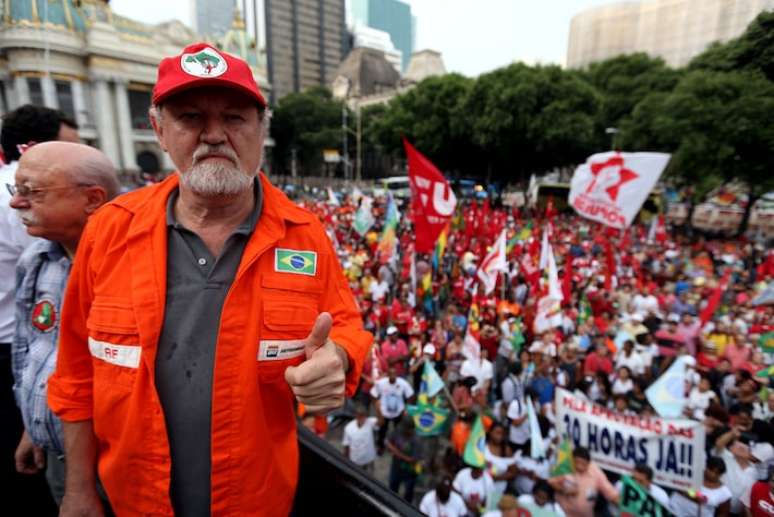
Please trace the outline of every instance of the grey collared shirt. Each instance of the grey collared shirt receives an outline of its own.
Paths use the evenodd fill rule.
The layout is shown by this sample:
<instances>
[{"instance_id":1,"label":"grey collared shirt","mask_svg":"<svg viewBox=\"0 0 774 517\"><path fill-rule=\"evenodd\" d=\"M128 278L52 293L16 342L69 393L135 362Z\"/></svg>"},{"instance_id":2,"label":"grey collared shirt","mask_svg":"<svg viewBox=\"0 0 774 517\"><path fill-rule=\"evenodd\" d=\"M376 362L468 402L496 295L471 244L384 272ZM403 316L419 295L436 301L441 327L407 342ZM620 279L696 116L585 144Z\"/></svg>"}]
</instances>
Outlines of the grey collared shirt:
<instances>
[{"instance_id":1,"label":"grey collared shirt","mask_svg":"<svg viewBox=\"0 0 774 517\"><path fill-rule=\"evenodd\" d=\"M170 497L176 516L210 515L211 426L212 387L215 352L222 309L228 291L235 277L245 247L256 226L261 213L263 200L261 182L255 181L255 208L227 239L220 256L214 257L199 236L187 229L175 219L174 207L180 193L176 189L169 197L166 214L168 234L167 282L164 320L156 357L156 386L165 417L171 457Z\"/></svg>"}]
</instances>

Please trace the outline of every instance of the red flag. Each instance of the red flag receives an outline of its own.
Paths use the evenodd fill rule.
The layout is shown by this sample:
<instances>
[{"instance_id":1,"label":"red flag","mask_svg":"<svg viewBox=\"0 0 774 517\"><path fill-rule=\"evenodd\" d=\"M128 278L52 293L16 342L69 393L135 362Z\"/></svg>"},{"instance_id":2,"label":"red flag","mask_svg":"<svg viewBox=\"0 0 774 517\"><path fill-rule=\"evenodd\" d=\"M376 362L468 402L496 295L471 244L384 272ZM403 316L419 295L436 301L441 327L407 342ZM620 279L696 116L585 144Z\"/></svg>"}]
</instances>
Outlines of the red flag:
<instances>
[{"instance_id":1,"label":"red flag","mask_svg":"<svg viewBox=\"0 0 774 517\"><path fill-rule=\"evenodd\" d=\"M564 268L564 275L562 279L562 283L563 305L569 305L571 299L572 283L572 275L573 255L568 252L566 256Z\"/></svg>"},{"instance_id":2,"label":"red flag","mask_svg":"<svg viewBox=\"0 0 774 517\"><path fill-rule=\"evenodd\" d=\"M655 234L655 240L658 242L663 244L667 239L667 235L664 216L663 214L659 214L657 218L657 224Z\"/></svg>"},{"instance_id":3,"label":"red flag","mask_svg":"<svg viewBox=\"0 0 774 517\"><path fill-rule=\"evenodd\" d=\"M723 293L727 288L731 271L727 268L718 285L711 295L706 306L702 311L699 316L702 326L710 320L720 303Z\"/></svg>"},{"instance_id":4,"label":"red flag","mask_svg":"<svg viewBox=\"0 0 774 517\"><path fill-rule=\"evenodd\" d=\"M416 251L420 253L431 253L435 246L436 241L441 231L445 228L454 212L456 204L456 198L448 182L434 164L417 150L404 138L403 143L407 155L411 192L411 207L414 215L415 245Z\"/></svg>"}]
</instances>

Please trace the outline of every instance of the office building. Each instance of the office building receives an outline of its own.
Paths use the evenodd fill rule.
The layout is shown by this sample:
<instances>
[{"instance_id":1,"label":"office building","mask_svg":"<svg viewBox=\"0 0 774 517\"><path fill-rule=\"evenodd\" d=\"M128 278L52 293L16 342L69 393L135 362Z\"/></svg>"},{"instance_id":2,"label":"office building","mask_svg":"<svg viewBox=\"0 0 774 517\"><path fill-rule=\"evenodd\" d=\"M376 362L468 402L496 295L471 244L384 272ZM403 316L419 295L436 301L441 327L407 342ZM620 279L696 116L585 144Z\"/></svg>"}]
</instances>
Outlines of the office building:
<instances>
[{"instance_id":1,"label":"office building","mask_svg":"<svg viewBox=\"0 0 774 517\"><path fill-rule=\"evenodd\" d=\"M332 84L337 68L348 51L345 21L345 0L264 0L266 52L269 81L272 85L272 101L276 102L289 93L302 91L313 86Z\"/></svg>"},{"instance_id":2,"label":"office building","mask_svg":"<svg viewBox=\"0 0 774 517\"><path fill-rule=\"evenodd\" d=\"M179 21L150 25L114 14L106 0L82 0L77 6L70 0L48 0L47 10L42 9L38 0L4 0L0 22L0 115L28 103L61 109L77 121L81 140L102 149L121 173L132 175L141 170L147 172L170 171L174 166L158 144L148 118L152 89L155 84L158 64L163 57L178 54L183 47L202 38ZM221 39L210 40L223 51L240 56L248 62L261 89L269 93L265 67L250 37L245 33L243 20L235 14L230 28Z\"/></svg>"},{"instance_id":3,"label":"office building","mask_svg":"<svg viewBox=\"0 0 774 517\"><path fill-rule=\"evenodd\" d=\"M578 68L619 55L637 52L645 52L655 57L661 57L670 65L676 67L683 66L714 42L725 42L742 34L750 22L762 11L774 8L774 0L643 0L638 2L624 2L592 8L577 14L571 22L566 63L569 68Z\"/></svg>"},{"instance_id":4,"label":"office building","mask_svg":"<svg viewBox=\"0 0 774 517\"><path fill-rule=\"evenodd\" d=\"M403 0L351 0L351 14L353 22L383 31L388 33L396 49L402 53L401 72L405 71L414 50L415 32L415 20L412 15L410 5Z\"/></svg>"},{"instance_id":5,"label":"office building","mask_svg":"<svg viewBox=\"0 0 774 517\"><path fill-rule=\"evenodd\" d=\"M236 7L234 0L217 1L209 0L191 0L193 8L193 21L194 25L193 29L200 34L212 37L219 37L224 35L231 27Z\"/></svg>"}]
</instances>

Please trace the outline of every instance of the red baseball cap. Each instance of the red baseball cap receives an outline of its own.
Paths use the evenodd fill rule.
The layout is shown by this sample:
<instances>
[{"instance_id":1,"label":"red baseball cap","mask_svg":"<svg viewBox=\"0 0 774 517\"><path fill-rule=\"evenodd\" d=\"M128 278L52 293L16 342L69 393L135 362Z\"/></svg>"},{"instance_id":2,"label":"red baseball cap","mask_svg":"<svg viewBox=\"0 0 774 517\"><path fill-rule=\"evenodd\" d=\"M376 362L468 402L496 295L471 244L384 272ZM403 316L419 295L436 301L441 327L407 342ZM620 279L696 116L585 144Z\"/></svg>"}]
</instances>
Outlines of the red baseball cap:
<instances>
[{"instance_id":1,"label":"red baseball cap","mask_svg":"<svg viewBox=\"0 0 774 517\"><path fill-rule=\"evenodd\" d=\"M253 77L252 71L246 61L222 51L216 49L208 43L200 42L185 47L180 55L164 58L159 64L157 80L153 90L152 103L157 105L172 95L191 88L206 86L219 86L236 89L255 99L258 103L265 107L267 103Z\"/></svg>"}]
</instances>

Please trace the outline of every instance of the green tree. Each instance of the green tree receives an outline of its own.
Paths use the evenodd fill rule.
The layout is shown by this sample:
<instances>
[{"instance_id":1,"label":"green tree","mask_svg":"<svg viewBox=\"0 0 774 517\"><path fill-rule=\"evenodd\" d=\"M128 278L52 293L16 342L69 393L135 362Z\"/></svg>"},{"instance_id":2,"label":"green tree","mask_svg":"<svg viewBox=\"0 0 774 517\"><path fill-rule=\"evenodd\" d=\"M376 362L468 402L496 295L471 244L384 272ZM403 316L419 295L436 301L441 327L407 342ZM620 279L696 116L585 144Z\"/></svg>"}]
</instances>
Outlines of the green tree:
<instances>
[{"instance_id":1,"label":"green tree","mask_svg":"<svg viewBox=\"0 0 774 517\"><path fill-rule=\"evenodd\" d=\"M594 118L599 108L599 97L595 90L575 73L565 71L556 66L545 66L530 67L520 62L480 76L467 97L464 109L466 126L471 132L471 138L485 157L486 176L503 181L523 180L532 172L541 172L554 167L574 164L586 157L593 149L595 127Z\"/></svg>"},{"instance_id":2,"label":"green tree","mask_svg":"<svg viewBox=\"0 0 774 517\"><path fill-rule=\"evenodd\" d=\"M459 173L468 169L471 161L470 153L474 151L465 127L461 122L463 102L474 81L458 74L449 74L441 77L433 77L426 79L405 93L395 97L384 108L371 108L364 113L364 134L368 140L383 152L396 158L403 158L402 136L404 136L423 153L427 155L440 169L450 173Z\"/></svg>"},{"instance_id":3,"label":"green tree","mask_svg":"<svg viewBox=\"0 0 774 517\"><path fill-rule=\"evenodd\" d=\"M610 136L605 133L606 128L621 128L625 120L630 117L636 105L648 95L657 92L670 92L678 82L681 72L668 67L661 58L653 58L644 53L635 53L616 57L590 65L588 70L581 72L582 77L595 87L601 96L600 110L596 118L596 134L599 138L597 144L600 149L608 149L611 144ZM615 143L620 145L620 137Z\"/></svg>"},{"instance_id":4,"label":"green tree","mask_svg":"<svg viewBox=\"0 0 774 517\"><path fill-rule=\"evenodd\" d=\"M624 145L629 148L664 151L674 153L667 171L678 183L695 187L695 198L700 198L710 189L735 179L745 182L749 186L751 199L748 207L763 194L774 188L774 126L771 116L774 111L774 84L757 73L735 72L721 72L697 70L687 74L670 94L658 93L651 94L638 104L630 121L626 124L622 133Z\"/></svg>"},{"instance_id":5,"label":"green tree","mask_svg":"<svg viewBox=\"0 0 774 517\"><path fill-rule=\"evenodd\" d=\"M741 36L725 43L716 43L712 45L705 51L694 58L689 65L690 70L737 71L743 70L762 73L769 81L774 81L774 11L764 11L755 18Z\"/></svg>"},{"instance_id":6,"label":"green tree","mask_svg":"<svg viewBox=\"0 0 774 517\"><path fill-rule=\"evenodd\" d=\"M301 174L320 175L325 171L322 156L323 149L329 148L341 150L342 144L342 103L333 99L330 91L323 87L315 87L300 93L289 94L280 100L272 118L272 135L275 141L274 156L274 166L276 171L288 174L291 169L291 161L294 149Z\"/></svg>"}]
</instances>

